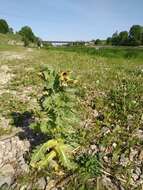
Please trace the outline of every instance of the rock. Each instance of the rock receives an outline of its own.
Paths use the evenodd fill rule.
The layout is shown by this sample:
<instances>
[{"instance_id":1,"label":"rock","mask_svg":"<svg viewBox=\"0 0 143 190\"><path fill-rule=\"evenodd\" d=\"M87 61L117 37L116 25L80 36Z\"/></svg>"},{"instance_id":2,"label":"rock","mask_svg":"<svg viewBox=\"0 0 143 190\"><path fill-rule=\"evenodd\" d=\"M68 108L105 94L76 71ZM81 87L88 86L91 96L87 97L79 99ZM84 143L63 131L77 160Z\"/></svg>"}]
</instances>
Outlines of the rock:
<instances>
[{"instance_id":1,"label":"rock","mask_svg":"<svg viewBox=\"0 0 143 190\"><path fill-rule=\"evenodd\" d=\"M116 148L117 147L117 143L114 142L112 145L113 148Z\"/></svg>"},{"instance_id":2,"label":"rock","mask_svg":"<svg viewBox=\"0 0 143 190\"><path fill-rule=\"evenodd\" d=\"M139 177L138 176L137 174L133 173L132 176L133 180L136 181L137 181Z\"/></svg>"},{"instance_id":3,"label":"rock","mask_svg":"<svg viewBox=\"0 0 143 190\"><path fill-rule=\"evenodd\" d=\"M20 188L17 183L14 182L10 187L10 190L17 190L18 189L19 190Z\"/></svg>"},{"instance_id":4,"label":"rock","mask_svg":"<svg viewBox=\"0 0 143 190\"><path fill-rule=\"evenodd\" d=\"M21 164L22 168L24 163L25 163L23 156L25 153L29 151L30 145L27 140L27 143L24 142L26 141L21 141L18 136L13 136L8 138L6 138L2 140L0 140L0 165L4 165L8 163L15 163L16 166L18 163L19 167Z\"/></svg>"},{"instance_id":5,"label":"rock","mask_svg":"<svg viewBox=\"0 0 143 190\"><path fill-rule=\"evenodd\" d=\"M10 70L8 66L6 65L2 65L0 68L0 87L5 87L6 85L11 79L14 75L10 74L9 70L10 72Z\"/></svg>"},{"instance_id":6,"label":"rock","mask_svg":"<svg viewBox=\"0 0 143 190\"><path fill-rule=\"evenodd\" d=\"M130 151L129 157L130 161L134 161L135 156L138 154L138 151L131 148Z\"/></svg>"},{"instance_id":7,"label":"rock","mask_svg":"<svg viewBox=\"0 0 143 190\"><path fill-rule=\"evenodd\" d=\"M105 152L106 149L107 148L101 145L100 146L99 148L101 152Z\"/></svg>"},{"instance_id":8,"label":"rock","mask_svg":"<svg viewBox=\"0 0 143 190\"><path fill-rule=\"evenodd\" d=\"M128 116L127 114L127 119L129 120L133 118L133 115L129 114ZM134 103L136 103L135 101ZM133 101L132 100L132 102L133 102Z\"/></svg>"},{"instance_id":9,"label":"rock","mask_svg":"<svg viewBox=\"0 0 143 190\"><path fill-rule=\"evenodd\" d=\"M119 190L117 186L113 183L109 177L105 176L103 176L102 179L102 183L104 187L108 190Z\"/></svg>"},{"instance_id":10,"label":"rock","mask_svg":"<svg viewBox=\"0 0 143 190\"><path fill-rule=\"evenodd\" d=\"M90 150L92 149L88 150L88 154L91 155L92 154L92 150Z\"/></svg>"},{"instance_id":11,"label":"rock","mask_svg":"<svg viewBox=\"0 0 143 190\"><path fill-rule=\"evenodd\" d=\"M143 172L140 176L140 177L143 181Z\"/></svg>"},{"instance_id":12,"label":"rock","mask_svg":"<svg viewBox=\"0 0 143 190\"><path fill-rule=\"evenodd\" d=\"M141 174L141 170L138 166L135 170L135 174L136 173L139 178Z\"/></svg>"},{"instance_id":13,"label":"rock","mask_svg":"<svg viewBox=\"0 0 143 190\"><path fill-rule=\"evenodd\" d=\"M104 136L110 133L111 132L110 129L106 128L108 127L103 127L101 130L101 132Z\"/></svg>"},{"instance_id":14,"label":"rock","mask_svg":"<svg viewBox=\"0 0 143 190\"><path fill-rule=\"evenodd\" d=\"M2 138L0 141L0 190L2 186L2 188L9 189L4 187L7 186L9 187L12 183L13 185L13 180L15 180L15 177L23 172L29 172L29 168L24 159L24 155L28 150L29 152L30 144L27 142L20 140L18 136L14 136L11 134L7 136ZM11 164L12 162L12 166Z\"/></svg>"},{"instance_id":15,"label":"rock","mask_svg":"<svg viewBox=\"0 0 143 190\"><path fill-rule=\"evenodd\" d=\"M139 155L139 160L142 161L143 161L143 151L142 149Z\"/></svg>"},{"instance_id":16,"label":"rock","mask_svg":"<svg viewBox=\"0 0 143 190\"><path fill-rule=\"evenodd\" d=\"M29 168L27 164L26 164L24 159L23 156L21 156L18 161L21 169L23 169L21 170L27 173L29 172Z\"/></svg>"},{"instance_id":17,"label":"rock","mask_svg":"<svg viewBox=\"0 0 143 190\"><path fill-rule=\"evenodd\" d=\"M130 160L126 157L125 156L123 153L120 158L120 165L124 166L128 166L127 165L129 161Z\"/></svg>"},{"instance_id":18,"label":"rock","mask_svg":"<svg viewBox=\"0 0 143 190\"><path fill-rule=\"evenodd\" d=\"M135 132L134 136L140 139L141 141L143 138L143 130L139 129Z\"/></svg>"},{"instance_id":19,"label":"rock","mask_svg":"<svg viewBox=\"0 0 143 190\"><path fill-rule=\"evenodd\" d=\"M93 150L97 150L97 146L93 144L94 145L92 145L89 147Z\"/></svg>"},{"instance_id":20,"label":"rock","mask_svg":"<svg viewBox=\"0 0 143 190\"><path fill-rule=\"evenodd\" d=\"M1 168L0 169L0 187L6 185L10 186L13 182L14 178L15 171L13 167L11 166L13 165L8 164L6 165L5 165Z\"/></svg>"},{"instance_id":21,"label":"rock","mask_svg":"<svg viewBox=\"0 0 143 190\"><path fill-rule=\"evenodd\" d=\"M0 120L0 127L5 128L6 129L10 127L10 120L5 118L6 117L1 117Z\"/></svg>"},{"instance_id":22,"label":"rock","mask_svg":"<svg viewBox=\"0 0 143 190\"><path fill-rule=\"evenodd\" d=\"M45 178L43 177L41 178L39 178L36 184L36 187L40 190L41 190L45 189L47 184Z\"/></svg>"},{"instance_id":23,"label":"rock","mask_svg":"<svg viewBox=\"0 0 143 190\"><path fill-rule=\"evenodd\" d=\"M107 156L104 156L103 158L104 162L108 163L109 161L109 160Z\"/></svg>"},{"instance_id":24,"label":"rock","mask_svg":"<svg viewBox=\"0 0 143 190\"><path fill-rule=\"evenodd\" d=\"M95 155L98 151L98 147L94 144L89 146L91 147L88 149L90 149L90 153L93 155Z\"/></svg>"},{"instance_id":25,"label":"rock","mask_svg":"<svg viewBox=\"0 0 143 190\"><path fill-rule=\"evenodd\" d=\"M99 115L98 111L96 110L94 110L93 113L94 118L97 118Z\"/></svg>"},{"instance_id":26,"label":"rock","mask_svg":"<svg viewBox=\"0 0 143 190\"><path fill-rule=\"evenodd\" d=\"M9 188L10 187L6 184L5 184L1 186L0 189L1 190L8 190Z\"/></svg>"},{"instance_id":27,"label":"rock","mask_svg":"<svg viewBox=\"0 0 143 190\"><path fill-rule=\"evenodd\" d=\"M55 180L49 180L48 184L46 186L46 190L53 190L53 189L55 186Z\"/></svg>"}]
</instances>

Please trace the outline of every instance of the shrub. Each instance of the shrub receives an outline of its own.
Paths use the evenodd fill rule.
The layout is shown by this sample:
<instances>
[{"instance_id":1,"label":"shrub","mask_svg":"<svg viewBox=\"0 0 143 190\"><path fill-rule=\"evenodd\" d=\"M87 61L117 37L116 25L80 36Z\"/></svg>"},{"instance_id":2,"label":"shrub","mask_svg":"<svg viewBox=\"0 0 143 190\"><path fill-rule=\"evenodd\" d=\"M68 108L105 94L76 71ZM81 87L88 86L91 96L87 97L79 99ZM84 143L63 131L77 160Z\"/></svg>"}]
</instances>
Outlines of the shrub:
<instances>
[{"instance_id":1,"label":"shrub","mask_svg":"<svg viewBox=\"0 0 143 190\"><path fill-rule=\"evenodd\" d=\"M0 33L1 33L5 34L9 32L9 28L8 24L4 19L0 19Z\"/></svg>"},{"instance_id":2,"label":"shrub","mask_svg":"<svg viewBox=\"0 0 143 190\"><path fill-rule=\"evenodd\" d=\"M34 152L31 161L31 166L35 168L42 169L46 168L47 166L52 164L55 169L59 167L58 164L59 163L66 168L70 170L75 168L76 165L72 162L73 155L72 151L73 149L68 139L71 134L75 133L74 125L78 119L75 107L76 103L76 99L74 87L76 80L71 79L68 72L57 73L54 71L46 68L42 73L42 79L44 80L45 84L42 97L40 98L39 103L41 108L40 117L38 122L31 125L31 128L37 132L41 132L47 135L47 142L39 146Z\"/></svg>"},{"instance_id":3,"label":"shrub","mask_svg":"<svg viewBox=\"0 0 143 190\"><path fill-rule=\"evenodd\" d=\"M26 26L22 27L20 31L19 32L19 33L22 37L23 43L24 41L24 46L28 46L30 42L33 43L35 42L36 38L32 30L29 26Z\"/></svg>"}]
</instances>

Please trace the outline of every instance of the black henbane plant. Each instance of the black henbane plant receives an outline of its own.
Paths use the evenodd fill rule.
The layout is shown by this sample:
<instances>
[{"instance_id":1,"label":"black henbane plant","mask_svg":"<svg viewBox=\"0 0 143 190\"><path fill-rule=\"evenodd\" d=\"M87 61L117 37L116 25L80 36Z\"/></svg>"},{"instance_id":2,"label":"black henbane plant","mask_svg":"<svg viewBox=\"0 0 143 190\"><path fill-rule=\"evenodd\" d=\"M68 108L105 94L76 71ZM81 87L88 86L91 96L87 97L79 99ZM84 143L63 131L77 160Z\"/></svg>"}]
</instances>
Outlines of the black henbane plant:
<instances>
[{"instance_id":1,"label":"black henbane plant","mask_svg":"<svg viewBox=\"0 0 143 190\"><path fill-rule=\"evenodd\" d=\"M39 146L34 152L32 156L31 162L31 166L38 169L42 169L51 166L57 170L59 166L59 163L66 168L70 170L76 167L72 160L73 156L73 149L69 143L68 138L71 134L75 133L75 124L79 121L78 116L76 112L76 108L77 98L75 94L75 84L77 81L72 79L69 77L70 73L68 72L57 73L54 71L47 68L42 72L42 79L44 80L45 84L43 91L43 94L39 101L40 107L41 107L40 118L38 122L31 125L31 128L37 131L37 132L41 132L47 135L50 139L45 143Z\"/></svg>"}]
</instances>

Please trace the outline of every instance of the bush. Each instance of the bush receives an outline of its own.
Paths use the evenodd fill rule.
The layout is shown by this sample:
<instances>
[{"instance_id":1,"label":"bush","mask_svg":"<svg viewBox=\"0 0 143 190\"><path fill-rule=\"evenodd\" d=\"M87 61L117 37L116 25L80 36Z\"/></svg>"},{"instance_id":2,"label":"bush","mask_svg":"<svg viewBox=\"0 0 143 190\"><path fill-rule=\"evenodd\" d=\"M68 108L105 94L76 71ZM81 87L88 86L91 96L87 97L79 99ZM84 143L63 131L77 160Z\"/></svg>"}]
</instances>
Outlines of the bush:
<instances>
[{"instance_id":1,"label":"bush","mask_svg":"<svg viewBox=\"0 0 143 190\"><path fill-rule=\"evenodd\" d=\"M29 26L25 26L23 27L22 27L20 31L19 32L19 33L22 37L24 44L24 46L28 46L30 42L33 43L35 42L36 38L32 30Z\"/></svg>"},{"instance_id":2,"label":"bush","mask_svg":"<svg viewBox=\"0 0 143 190\"><path fill-rule=\"evenodd\" d=\"M8 24L4 19L0 19L0 33L1 33L5 34L9 32L9 28Z\"/></svg>"},{"instance_id":3,"label":"bush","mask_svg":"<svg viewBox=\"0 0 143 190\"><path fill-rule=\"evenodd\" d=\"M40 98L39 103L41 108L41 112L39 113L40 117L38 122L31 125L31 128L37 132L44 133L47 137L47 141L38 147L34 152L31 161L31 166L40 170L46 168L49 166L55 169L55 170L60 167L59 164L69 170L76 168L76 164L72 161L73 157L73 151L72 142L69 141L69 137L75 132L74 124L77 122L78 118L75 108L76 103L76 99L74 87L77 80L74 80L69 77L70 73L68 72L57 73L54 71L46 68L42 73L42 79L46 82L43 91L43 96Z\"/></svg>"}]
</instances>

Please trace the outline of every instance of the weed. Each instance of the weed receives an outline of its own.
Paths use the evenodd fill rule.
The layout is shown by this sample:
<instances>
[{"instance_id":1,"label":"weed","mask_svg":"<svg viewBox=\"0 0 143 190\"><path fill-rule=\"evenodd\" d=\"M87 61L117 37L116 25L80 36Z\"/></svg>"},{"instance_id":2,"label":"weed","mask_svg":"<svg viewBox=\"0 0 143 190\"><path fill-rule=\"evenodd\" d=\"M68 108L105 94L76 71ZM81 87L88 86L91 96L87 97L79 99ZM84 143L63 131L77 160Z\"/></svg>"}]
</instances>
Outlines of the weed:
<instances>
[{"instance_id":1,"label":"weed","mask_svg":"<svg viewBox=\"0 0 143 190\"><path fill-rule=\"evenodd\" d=\"M41 108L41 112L39 113L41 117L38 123L31 125L31 128L35 130L43 133L48 135L51 139L39 147L35 151L31 161L31 166L41 169L45 168L52 162L56 169L58 168L58 164L56 162L55 157L58 157L60 163L65 167L70 170L70 169L74 168L75 164L73 164L70 160L72 153L72 149L70 148L70 144L63 144L68 141L67 137L71 135L70 134L75 132L73 126L77 119L77 114L75 108L75 102L76 98L74 94L74 90L70 87L76 83L76 81L70 78L68 72L63 72L60 74L46 68L42 73L42 77L45 82L44 91L43 95L39 101Z\"/></svg>"}]
</instances>

